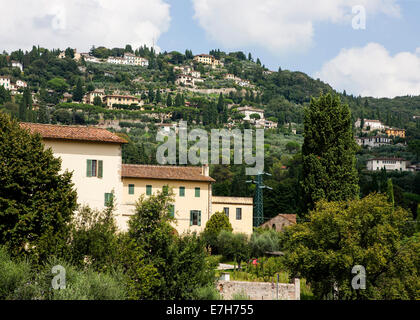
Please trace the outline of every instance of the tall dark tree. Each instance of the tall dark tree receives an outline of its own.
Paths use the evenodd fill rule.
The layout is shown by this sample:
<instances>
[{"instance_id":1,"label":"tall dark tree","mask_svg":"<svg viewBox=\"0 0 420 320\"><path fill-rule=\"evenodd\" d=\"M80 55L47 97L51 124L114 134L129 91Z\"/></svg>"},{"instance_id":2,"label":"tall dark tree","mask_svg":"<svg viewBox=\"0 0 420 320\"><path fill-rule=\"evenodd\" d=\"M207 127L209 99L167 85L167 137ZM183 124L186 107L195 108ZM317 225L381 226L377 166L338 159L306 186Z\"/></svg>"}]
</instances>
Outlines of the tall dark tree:
<instances>
[{"instance_id":1,"label":"tall dark tree","mask_svg":"<svg viewBox=\"0 0 420 320\"><path fill-rule=\"evenodd\" d=\"M304 143L302 148L303 160L303 181L304 197L307 208L312 209L315 203L323 198L329 201L348 200L353 199L359 194L358 177L356 166L356 159L355 155L356 149L356 144L353 136L351 116L350 110L348 106L341 103L338 96L334 96L329 93L325 95L321 95L319 99L313 98L309 106L305 109L304 124Z\"/></svg>"},{"instance_id":2,"label":"tall dark tree","mask_svg":"<svg viewBox=\"0 0 420 320\"><path fill-rule=\"evenodd\" d=\"M171 107L172 105L172 98L170 94L167 95L166 105L167 107Z\"/></svg>"},{"instance_id":3,"label":"tall dark tree","mask_svg":"<svg viewBox=\"0 0 420 320\"><path fill-rule=\"evenodd\" d=\"M17 121L11 120L9 116L0 112L0 171L0 245L6 245L14 254L18 255L29 253L35 253L31 255L41 260L65 246L66 236L71 218L76 206L76 193L73 189L73 185L71 181L71 172L61 173L61 160L54 157L51 149L45 150L40 136L31 134L20 127Z\"/></svg>"},{"instance_id":4,"label":"tall dark tree","mask_svg":"<svg viewBox=\"0 0 420 320\"><path fill-rule=\"evenodd\" d=\"M81 101L83 98L84 92L82 82L83 81L79 78L77 81L76 86L73 91L73 100L76 101Z\"/></svg>"}]
</instances>

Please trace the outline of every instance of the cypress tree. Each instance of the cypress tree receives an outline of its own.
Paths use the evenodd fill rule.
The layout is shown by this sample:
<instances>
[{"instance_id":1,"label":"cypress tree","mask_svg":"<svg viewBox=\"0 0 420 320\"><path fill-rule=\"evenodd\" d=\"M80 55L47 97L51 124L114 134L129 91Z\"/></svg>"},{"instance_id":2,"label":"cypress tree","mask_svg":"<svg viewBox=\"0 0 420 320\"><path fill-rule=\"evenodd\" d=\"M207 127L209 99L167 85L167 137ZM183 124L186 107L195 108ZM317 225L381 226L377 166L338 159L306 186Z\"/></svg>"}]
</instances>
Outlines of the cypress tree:
<instances>
[{"instance_id":1,"label":"cypress tree","mask_svg":"<svg viewBox=\"0 0 420 320\"><path fill-rule=\"evenodd\" d=\"M80 78L77 81L75 89L73 90L73 94L72 96L74 101L81 101L83 98L84 93L83 88L82 82Z\"/></svg>"},{"instance_id":2,"label":"cypress tree","mask_svg":"<svg viewBox=\"0 0 420 320\"><path fill-rule=\"evenodd\" d=\"M303 175L304 177L302 185L304 194L305 206L309 209L313 208L315 203L323 198L329 201L350 200L356 198L359 192L358 179L358 174L355 166L356 162L355 151L356 153L356 144L353 135L350 109L348 106L341 103L338 96L333 96L329 93L325 95L321 95L319 99L312 99L309 107L305 108L304 117L304 143L302 148L303 164Z\"/></svg>"}]
</instances>

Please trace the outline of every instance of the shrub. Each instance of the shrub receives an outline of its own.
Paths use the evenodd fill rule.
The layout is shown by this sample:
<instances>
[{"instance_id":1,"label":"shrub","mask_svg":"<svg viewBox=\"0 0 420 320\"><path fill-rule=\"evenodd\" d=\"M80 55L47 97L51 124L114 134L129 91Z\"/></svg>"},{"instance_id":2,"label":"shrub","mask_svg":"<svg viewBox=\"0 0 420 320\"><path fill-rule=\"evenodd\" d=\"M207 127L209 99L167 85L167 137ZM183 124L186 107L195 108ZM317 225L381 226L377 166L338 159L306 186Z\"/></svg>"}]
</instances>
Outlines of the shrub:
<instances>
[{"instance_id":1,"label":"shrub","mask_svg":"<svg viewBox=\"0 0 420 320\"><path fill-rule=\"evenodd\" d=\"M127 297L124 277L121 272L117 271L106 273L98 273L89 268L82 271L60 259L50 258L37 277L37 282L44 294L44 298L50 300L121 300ZM52 273L52 267L60 264L65 269L66 289L53 289L51 284L55 274Z\"/></svg>"},{"instance_id":2,"label":"shrub","mask_svg":"<svg viewBox=\"0 0 420 320\"><path fill-rule=\"evenodd\" d=\"M217 252L217 238L221 231L224 230L231 232L234 231L229 220L225 213L221 212L215 212L210 218L207 222L203 235L204 241L205 239L206 246L211 248L213 254Z\"/></svg>"},{"instance_id":3,"label":"shrub","mask_svg":"<svg viewBox=\"0 0 420 320\"><path fill-rule=\"evenodd\" d=\"M214 285L215 284L210 284L210 285L203 287L202 287L195 289L194 293L195 299L200 300L222 300L222 297L219 292Z\"/></svg>"},{"instance_id":4,"label":"shrub","mask_svg":"<svg viewBox=\"0 0 420 320\"><path fill-rule=\"evenodd\" d=\"M18 293L25 284L29 283L30 279L31 271L31 267L29 263L25 261L12 261L11 257L4 247L0 247L0 300L7 299L13 299L18 298L19 294Z\"/></svg>"},{"instance_id":5,"label":"shrub","mask_svg":"<svg viewBox=\"0 0 420 320\"><path fill-rule=\"evenodd\" d=\"M218 243L218 249L225 259L230 260L234 260L239 266L243 260L244 261L249 260L249 248L246 234L237 233L233 233L225 230L222 230L219 235L217 239Z\"/></svg>"},{"instance_id":6,"label":"shrub","mask_svg":"<svg viewBox=\"0 0 420 320\"><path fill-rule=\"evenodd\" d=\"M258 230L251 235L249 246L250 244L251 256L254 257L259 257L265 255L266 252L271 252L280 250L280 234L276 231L271 229L269 230Z\"/></svg>"}]
</instances>

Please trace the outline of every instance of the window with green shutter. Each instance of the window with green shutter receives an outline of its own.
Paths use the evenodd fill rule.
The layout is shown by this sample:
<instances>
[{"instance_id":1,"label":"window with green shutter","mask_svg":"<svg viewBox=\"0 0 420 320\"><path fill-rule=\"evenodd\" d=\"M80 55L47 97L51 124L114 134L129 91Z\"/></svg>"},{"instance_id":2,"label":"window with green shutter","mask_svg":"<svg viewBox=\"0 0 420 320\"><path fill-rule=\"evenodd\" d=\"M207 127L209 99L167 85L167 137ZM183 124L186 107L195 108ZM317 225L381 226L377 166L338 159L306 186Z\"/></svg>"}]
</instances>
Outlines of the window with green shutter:
<instances>
[{"instance_id":1,"label":"window with green shutter","mask_svg":"<svg viewBox=\"0 0 420 320\"><path fill-rule=\"evenodd\" d=\"M172 218L176 217L175 216L175 207L174 205L170 205L169 208L169 216Z\"/></svg>"},{"instance_id":2,"label":"window with green shutter","mask_svg":"<svg viewBox=\"0 0 420 320\"><path fill-rule=\"evenodd\" d=\"M111 205L112 197L113 199L113 194L111 193L105 193L105 198L104 205L107 207Z\"/></svg>"},{"instance_id":3,"label":"window with green shutter","mask_svg":"<svg viewBox=\"0 0 420 320\"><path fill-rule=\"evenodd\" d=\"M134 184L129 184L128 187L129 194L132 195L134 194Z\"/></svg>"},{"instance_id":4,"label":"window with green shutter","mask_svg":"<svg viewBox=\"0 0 420 320\"><path fill-rule=\"evenodd\" d=\"M87 169L86 173L87 171L86 176L88 177L92 177L92 160L88 159L87 160Z\"/></svg>"},{"instance_id":5,"label":"window with green shutter","mask_svg":"<svg viewBox=\"0 0 420 320\"><path fill-rule=\"evenodd\" d=\"M197 226L201 226L201 211L197 210L191 210L190 213L190 226L197 225Z\"/></svg>"},{"instance_id":6,"label":"window with green shutter","mask_svg":"<svg viewBox=\"0 0 420 320\"><path fill-rule=\"evenodd\" d=\"M103 161L101 160L97 160L87 159L86 172L86 176L89 177L95 177L102 178L103 176Z\"/></svg>"},{"instance_id":7,"label":"window with green shutter","mask_svg":"<svg viewBox=\"0 0 420 320\"><path fill-rule=\"evenodd\" d=\"M195 189L195 197L200 197L200 189L201 188L197 187Z\"/></svg>"},{"instance_id":8,"label":"window with green shutter","mask_svg":"<svg viewBox=\"0 0 420 320\"><path fill-rule=\"evenodd\" d=\"M162 191L164 195L167 195L168 193L169 188L168 187L167 185L166 185L162 187Z\"/></svg>"},{"instance_id":9,"label":"window with green shutter","mask_svg":"<svg viewBox=\"0 0 420 320\"><path fill-rule=\"evenodd\" d=\"M183 186L182 185L179 189L179 195L180 197L184 197L185 195L185 187Z\"/></svg>"},{"instance_id":10,"label":"window with green shutter","mask_svg":"<svg viewBox=\"0 0 420 320\"><path fill-rule=\"evenodd\" d=\"M98 162L98 175L97 173L98 178L102 178L103 176L103 161L101 160L96 161Z\"/></svg>"},{"instance_id":11,"label":"window with green shutter","mask_svg":"<svg viewBox=\"0 0 420 320\"><path fill-rule=\"evenodd\" d=\"M146 195L152 195L152 186L150 185L146 185Z\"/></svg>"}]
</instances>

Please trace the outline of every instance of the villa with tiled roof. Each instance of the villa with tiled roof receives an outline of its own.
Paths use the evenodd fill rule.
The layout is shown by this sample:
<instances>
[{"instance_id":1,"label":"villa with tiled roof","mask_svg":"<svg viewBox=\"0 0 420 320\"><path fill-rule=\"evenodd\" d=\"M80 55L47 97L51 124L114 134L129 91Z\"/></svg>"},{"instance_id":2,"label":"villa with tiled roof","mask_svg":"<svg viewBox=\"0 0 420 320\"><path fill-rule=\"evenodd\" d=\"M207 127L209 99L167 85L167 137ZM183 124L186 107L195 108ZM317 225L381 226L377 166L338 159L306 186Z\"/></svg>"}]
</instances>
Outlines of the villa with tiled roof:
<instances>
[{"instance_id":1,"label":"villa with tiled roof","mask_svg":"<svg viewBox=\"0 0 420 320\"><path fill-rule=\"evenodd\" d=\"M234 231L252 234L252 213L253 203L252 198L218 197L212 197L211 184L216 181L209 176L209 166L169 166L122 164L122 145L128 142L125 139L107 130L94 127L78 126L69 126L29 123L20 123L21 127L33 134L40 134L46 148L51 148L55 156L61 158L63 171L67 170L73 174L72 179L78 195L77 201L81 205L87 205L93 209L103 210L113 196L116 204L115 217L119 230L127 230L128 221L134 213L136 201L142 196L148 197L153 194L171 189L174 196L174 202L169 212L175 219L173 226L180 234L186 232L199 232L203 231L207 222L213 213L228 208L237 214L229 216ZM211 207L214 199L215 208Z\"/></svg>"}]
</instances>

